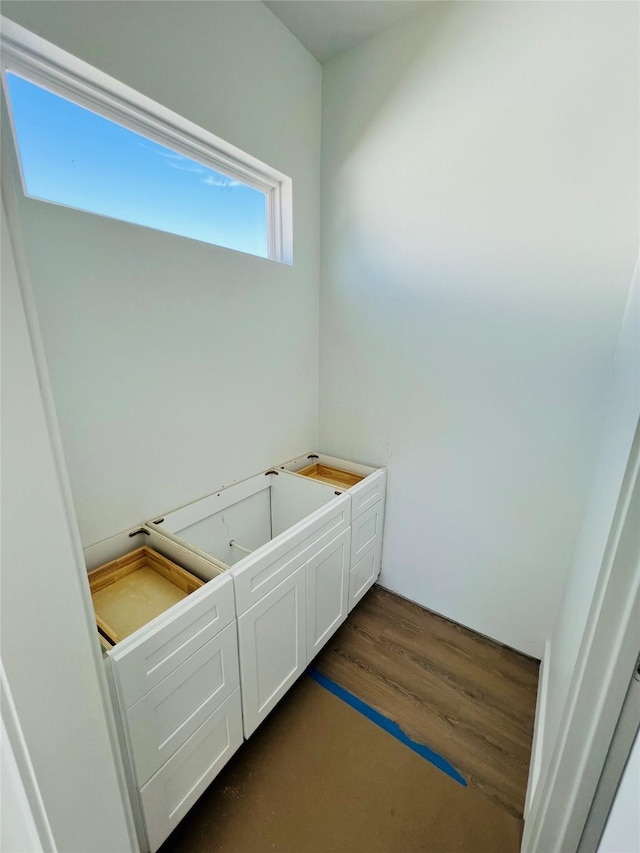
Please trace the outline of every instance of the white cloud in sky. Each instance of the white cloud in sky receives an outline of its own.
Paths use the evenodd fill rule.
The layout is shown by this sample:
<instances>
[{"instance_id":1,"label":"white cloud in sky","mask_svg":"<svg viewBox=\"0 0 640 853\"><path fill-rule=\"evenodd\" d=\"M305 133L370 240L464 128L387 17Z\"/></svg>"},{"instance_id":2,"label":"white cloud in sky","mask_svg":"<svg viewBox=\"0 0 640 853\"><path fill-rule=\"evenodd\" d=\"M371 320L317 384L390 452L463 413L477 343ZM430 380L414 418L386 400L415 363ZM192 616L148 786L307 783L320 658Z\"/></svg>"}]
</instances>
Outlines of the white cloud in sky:
<instances>
[{"instance_id":1,"label":"white cloud in sky","mask_svg":"<svg viewBox=\"0 0 640 853\"><path fill-rule=\"evenodd\" d=\"M237 186L242 186L241 182L226 176L199 164L195 161L177 152L166 150L156 150L156 153L163 158L167 166L183 171L200 175L206 174L202 181L205 185L229 190ZM147 147L144 143L138 143ZM154 148L158 145L154 143Z\"/></svg>"},{"instance_id":2,"label":"white cloud in sky","mask_svg":"<svg viewBox=\"0 0 640 853\"><path fill-rule=\"evenodd\" d=\"M192 161L185 160L185 164L178 162L168 162L167 165L178 170L183 171L201 174L205 171L205 169L196 165L195 164L191 165Z\"/></svg>"},{"instance_id":3,"label":"white cloud in sky","mask_svg":"<svg viewBox=\"0 0 640 853\"><path fill-rule=\"evenodd\" d=\"M165 160L167 165L178 170L200 174L204 172L205 168L199 165L192 160L176 152L164 151L158 151L159 155Z\"/></svg>"},{"instance_id":4,"label":"white cloud in sky","mask_svg":"<svg viewBox=\"0 0 640 853\"><path fill-rule=\"evenodd\" d=\"M240 185L240 182L217 173L212 173L202 180L207 186L213 186L228 189Z\"/></svg>"},{"instance_id":5,"label":"white cloud in sky","mask_svg":"<svg viewBox=\"0 0 640 853\"><path fill-rule=\"evenodd\" d=\"M165 150L157 152L161 156L167 159L181 161L185 161L190 162L185 156L178 153Z\"/></svg>"}]
</instances>

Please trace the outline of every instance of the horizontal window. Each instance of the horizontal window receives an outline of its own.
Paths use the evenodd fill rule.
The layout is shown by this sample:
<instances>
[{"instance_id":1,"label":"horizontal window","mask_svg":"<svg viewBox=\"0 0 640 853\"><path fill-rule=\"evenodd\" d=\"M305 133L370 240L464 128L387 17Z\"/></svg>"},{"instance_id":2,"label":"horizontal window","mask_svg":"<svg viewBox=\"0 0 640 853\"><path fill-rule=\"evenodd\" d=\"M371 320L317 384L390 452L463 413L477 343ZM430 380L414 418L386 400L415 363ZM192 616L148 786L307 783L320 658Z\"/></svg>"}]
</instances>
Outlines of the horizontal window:
<instances>
[{"instance_id":1,"label":"horizontal window","mask_svg":"<svg viewBox=\"0 0 640 853\"><path fill-rule=\"evenodd\" d=\"M194 138L191 123L188 134L179 134L180 117L172 115L176 123L168 124L154 115L148 127L149 101L141 96L145 109L137 114L131 108L131 90L125 107L119 116L118 93L104 101L104 75L92 69L100 78L101 88L87 91L86 78L79 86L70 67L66 79L57 79L57 74L43 75L41 66L31 67L23 56L12 60L11 51L3 75L11 111L11 118L24 191L27 196L275 260L290 260L290 246L285 245L287 214L282 176L267 167L257 170L253 158L242 159L230 145L231 154L207 144L207 131ZM87 66L71 56L70 66Z\"/></svg>"}]
</instances>

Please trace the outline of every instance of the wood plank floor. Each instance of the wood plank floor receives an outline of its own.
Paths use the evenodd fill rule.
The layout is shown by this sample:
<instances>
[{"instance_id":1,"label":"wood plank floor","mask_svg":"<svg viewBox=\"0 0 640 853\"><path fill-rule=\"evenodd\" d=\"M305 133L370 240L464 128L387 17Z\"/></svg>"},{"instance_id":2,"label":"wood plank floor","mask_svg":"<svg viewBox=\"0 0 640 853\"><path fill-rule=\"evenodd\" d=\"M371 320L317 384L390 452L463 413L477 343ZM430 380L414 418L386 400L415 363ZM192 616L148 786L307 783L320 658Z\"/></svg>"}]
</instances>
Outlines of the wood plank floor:
<instances>
[{"instance_id":1,"label":"wood plank floor","mask_svg":"<svg viewBox=\"0 0 640 853\"><path fill-rule=\"evenodd\" d=\"M449 761L471 785L517 817L522 817L528 774L538 679L538 662L449 621L379 587L374 587L356 608L313 663L318 670L397 723L413 739L430 747Z\"/></svg>"}]
</instances>

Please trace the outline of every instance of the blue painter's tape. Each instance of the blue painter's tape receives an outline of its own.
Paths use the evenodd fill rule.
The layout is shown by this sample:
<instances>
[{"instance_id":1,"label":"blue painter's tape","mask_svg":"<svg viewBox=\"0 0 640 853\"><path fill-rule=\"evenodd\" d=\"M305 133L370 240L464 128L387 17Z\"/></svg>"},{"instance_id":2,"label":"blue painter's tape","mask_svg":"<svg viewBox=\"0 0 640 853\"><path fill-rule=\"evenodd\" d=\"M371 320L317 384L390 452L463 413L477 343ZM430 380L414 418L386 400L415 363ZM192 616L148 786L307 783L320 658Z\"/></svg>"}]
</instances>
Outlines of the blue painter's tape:
<instances>
[{"instance_id":1,"label":"blue painter's tape","mask_svg":"<svg viewBox=\"0 0 640 853\"><path fill-rule=\"evenodd\" d=\"M308 675L323 687L367 718L463 786L467 787L467 782L448 761L426 746L414 741L405 734L398 724L383 715L354 695L315 669L310 667L306 670Z\"/></svg>"}]
</instances>

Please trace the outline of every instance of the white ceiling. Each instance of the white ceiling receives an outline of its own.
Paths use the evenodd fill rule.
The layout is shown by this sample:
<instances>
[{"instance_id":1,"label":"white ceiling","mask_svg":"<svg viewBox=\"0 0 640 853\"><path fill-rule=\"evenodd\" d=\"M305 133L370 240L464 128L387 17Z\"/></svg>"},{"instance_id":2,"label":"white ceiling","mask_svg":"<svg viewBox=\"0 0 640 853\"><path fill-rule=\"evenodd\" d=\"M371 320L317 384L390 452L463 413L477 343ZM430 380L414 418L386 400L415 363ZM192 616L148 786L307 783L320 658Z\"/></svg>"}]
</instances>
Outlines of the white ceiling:
<instances>
[{"instance_id":1,"label":"white ceiling","mask_svg":"<svg viewBox=\"0 0 640 853\"><path fill-rule=\"evenodd\" d=\"M423 6L427 0L264 0L265 4L315 57L322 63L338 53L368 38Z\"/></svg>"}]
</instances>

